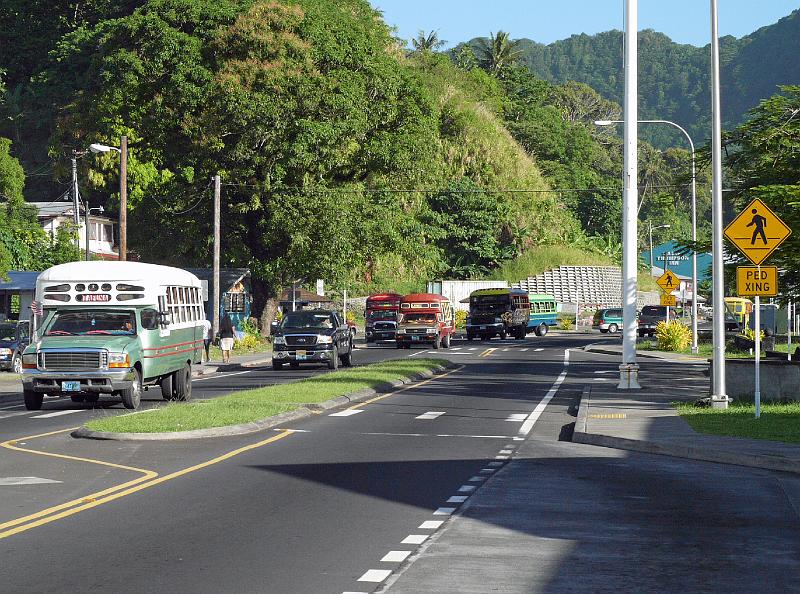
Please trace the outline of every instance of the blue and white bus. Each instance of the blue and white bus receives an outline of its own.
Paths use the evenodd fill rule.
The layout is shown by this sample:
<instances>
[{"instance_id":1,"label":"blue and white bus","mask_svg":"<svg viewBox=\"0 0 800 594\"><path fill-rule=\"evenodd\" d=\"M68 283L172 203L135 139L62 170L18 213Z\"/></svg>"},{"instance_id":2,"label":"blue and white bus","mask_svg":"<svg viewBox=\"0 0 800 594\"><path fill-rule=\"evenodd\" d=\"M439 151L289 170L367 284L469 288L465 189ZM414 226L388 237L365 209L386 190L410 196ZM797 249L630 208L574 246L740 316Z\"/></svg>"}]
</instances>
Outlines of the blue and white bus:
<instances>
[{"instance_id":1,"label":"blue and white bus","mask_svg":"<svg viewBox=\"0 0 800 594\"><path fill-rule=\"evenodd\" d=\"M533 332L538 336L545 336L551 326L557 325L557 303L555 297L550 295L529 293L530 311L528 325L528 332Z\"/></svg>"}]
</instances>

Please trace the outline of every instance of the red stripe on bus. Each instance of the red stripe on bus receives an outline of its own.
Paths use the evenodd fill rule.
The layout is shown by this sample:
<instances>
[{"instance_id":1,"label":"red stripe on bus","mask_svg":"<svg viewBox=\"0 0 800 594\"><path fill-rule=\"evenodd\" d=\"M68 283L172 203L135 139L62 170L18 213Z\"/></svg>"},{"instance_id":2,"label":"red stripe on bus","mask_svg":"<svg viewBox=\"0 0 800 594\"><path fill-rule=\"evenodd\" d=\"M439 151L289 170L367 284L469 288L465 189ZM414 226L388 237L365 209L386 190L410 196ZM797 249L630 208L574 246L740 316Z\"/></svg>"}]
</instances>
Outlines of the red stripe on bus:
<instances>
[{"instance_id":1,"label":"red stripe on bus","mask_svg":"<svg viewBox=\"0 0 800 594\"><path fill-rule=\"evenodd\" d=\"M155 351L192 344L204 343L204 339L199 339L197 340L173 344L164 346L156 347L147 347L142 350L146 351L150 351L155 350Z\"/></svg>"},{"instance_id":2,"label":"red stripe on bus","mask_svg":"<svg viewBox=\"0 0 800 594\"><path fill-rule=\"evenodd\" d=\"M158 358L172 355L187 352L192 352L199 349L197 348L193 348L189 349L185 349L154 355L146 355L142 358L148 359L149 358Z\"/></svg>"}]
</instances>

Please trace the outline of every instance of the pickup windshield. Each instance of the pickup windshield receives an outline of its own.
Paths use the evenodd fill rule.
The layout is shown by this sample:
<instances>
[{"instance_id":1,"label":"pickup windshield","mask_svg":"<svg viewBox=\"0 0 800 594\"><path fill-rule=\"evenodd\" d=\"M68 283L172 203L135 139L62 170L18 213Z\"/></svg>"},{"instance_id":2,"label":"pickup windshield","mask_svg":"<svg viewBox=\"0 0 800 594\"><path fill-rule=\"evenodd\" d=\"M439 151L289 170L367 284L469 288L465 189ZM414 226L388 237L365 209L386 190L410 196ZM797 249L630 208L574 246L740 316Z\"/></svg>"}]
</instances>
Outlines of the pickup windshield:
<instances>
[{"instance_id":1,"label":"pickup windshield","mask_svg":"<svg viewBox=\"0 0 800 594\"><path fill-rule=\"evenodd\" d=\"M397 311L389 310L367 310L366 318L369 320L395 320L397 316Z\"/></svg>"},{"instance_id":2,"label":"pickup windshield","mask_svg":"<svg viewBox=\"0 0 800 594\"><path fill-rule=\"evenodd\" d=\"M84 336L135 335L136 323L134 313L123 311L92 310L72 311L56 312L53 316L44 336L66 336L79 335Z\"/></svg>"},{"instance_id":3,"label":"pickup windshield","mask_svg":"<svg viewBox=\"0 0 800 594\"><path fill-rule=\"evenodd\" d=\"M328 314L305 312L292 312L286 314L280 324L280 328L284 329L289 328L322 328L329 329L334 327L332 316Z\"/></svg>"}]
</instances>

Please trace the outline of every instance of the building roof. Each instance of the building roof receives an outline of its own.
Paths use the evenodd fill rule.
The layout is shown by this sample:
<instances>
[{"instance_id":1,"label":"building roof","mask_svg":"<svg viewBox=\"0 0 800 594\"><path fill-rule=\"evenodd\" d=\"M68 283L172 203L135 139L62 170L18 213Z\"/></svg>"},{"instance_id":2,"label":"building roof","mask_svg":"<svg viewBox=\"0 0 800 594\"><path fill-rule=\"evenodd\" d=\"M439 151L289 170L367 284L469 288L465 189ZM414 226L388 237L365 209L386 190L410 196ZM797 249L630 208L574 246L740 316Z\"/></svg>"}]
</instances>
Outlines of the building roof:
<instances>
[{"instance_id":1,"label":"building roof","mask_svg":"<svg viewBox=\"0 0 800 594\"><path fill-rule=\"evenodd\" d=\"M299 302L312 303L333 303L332 299L329 298L298 287L296 290L296 295L295 300ZM281 302L292 302L292 289L286 289L281 294L279 300Z\"/></svg>"},{"instance_id":2,"label":"building roof","mask_svg":"<svg viewBox=\"0 0 800 594\"><path fill-rule=\"evenodd\" d=\"M40 274L39 272L19 271L8 271L8 278L7 282L0 278L0 291L19 292L31 292L35 291L36 280Z\"/></svg>"},{"instance_id":3,"label":"building roof","mask_svg":"<svg viewBox=\"0 0 800 594\"><path fill-rule=\"evenodd\" d=\"M220 268L220 282L221 292L227 292L228 289L252 274L249 268ZM204 280L208 282L210 292L213 292L213 269L203 268L185 268L186 271L190 272L196 276L202 281Z\"/></svg>"},{"instance_id":4,"label":"building roof","mask_svg":"<svg viewBox=\"0 0 800 594\"><path fill-rule=\"evenodd\" d=\"M34 206L37 210L38 219L50 219L60 217L72 217L74 212L73 203L70 201L51 201L49 202L28 202L29 205ZM105 216L101 214L91 214L90 218L96 221L100 220L110 222L115 222L113 218ZM82 204L79 204L79 213L83 213Z\"/></svg>"}]
</instances>

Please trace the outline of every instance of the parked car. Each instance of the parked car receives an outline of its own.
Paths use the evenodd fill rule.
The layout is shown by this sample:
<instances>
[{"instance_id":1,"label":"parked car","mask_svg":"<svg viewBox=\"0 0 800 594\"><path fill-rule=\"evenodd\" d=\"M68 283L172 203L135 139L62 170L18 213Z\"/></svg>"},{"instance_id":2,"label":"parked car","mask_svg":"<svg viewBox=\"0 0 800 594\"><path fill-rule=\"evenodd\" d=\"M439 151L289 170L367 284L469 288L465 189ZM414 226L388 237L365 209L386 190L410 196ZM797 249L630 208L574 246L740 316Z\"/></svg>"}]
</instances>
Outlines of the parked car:
<instances>
[{"instance_id":1,"label":"parked car","mask_svg":"<svg viewBox=\"0 0 800 594\"><path fill-rule=\"evenodd\" d=\"M638 326L637 330L638 336L642 337L646 335L650 336L654 336L656 332L656 327L659 322L666 321L667 317L667 310L669 309L669 319L673 321L676 317L675 308L669 308L660 305L649 305L643 307L638 316Z\"/></svg>"},{"instance_id":2,"label":"parked car","mask_svg":"<svg viewBox=\"0 0 800 594\"><path fill-rule=\"evenodd\" d=\"M22 369L22 354L30 342L30 325L28 321L8 321L0 323L0 370L11 371L15 373L21 373Z\"/></svg>"},{"instance_id":3,"label":"parked car","mask_svg":"<svg viewBox=\"0 0 800 594\"><path fill-rule=\"evenodd\" d=\"M355 338L357 334L357 327L355 323L356 322L350 321L349 320L345 323L347 323L348 329L349 329L351 338Z\"/></svg>"},{"instance_id":4,"label":"parked car","mask_svg":"<svg viewBox=\"0 0 800 594\"><path fill-rule=\"evenodd\" d=\"M331 369L337 369L340 363L346 367L352 366L353 341L351 330L338 312L316 309L318 310L304 310L286 313L273 334L273 369L280 370L287 363L293 368L299 367L301 363L324 363Z\"/></svg>"},{"instance_id":5,"label":"parked car","mask_svg":"<svg viewBox=\"0 0 800 594\"><path fill-rule=\"evenodd\" d=\"M599 329L601 333L609 333L614 334L623 328L623 313L621 308L603 308L597 310L594 316L593 323L593 328Z\"/></svg>"}]
</instances>

